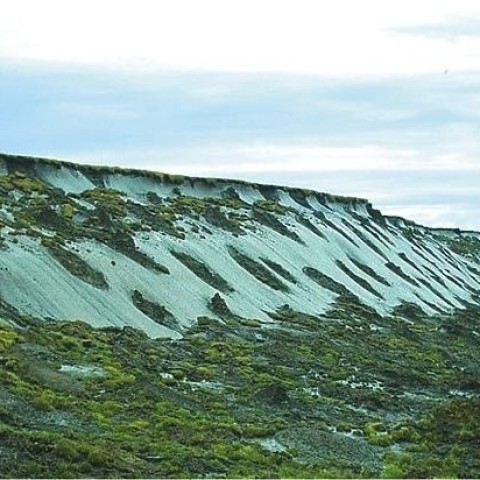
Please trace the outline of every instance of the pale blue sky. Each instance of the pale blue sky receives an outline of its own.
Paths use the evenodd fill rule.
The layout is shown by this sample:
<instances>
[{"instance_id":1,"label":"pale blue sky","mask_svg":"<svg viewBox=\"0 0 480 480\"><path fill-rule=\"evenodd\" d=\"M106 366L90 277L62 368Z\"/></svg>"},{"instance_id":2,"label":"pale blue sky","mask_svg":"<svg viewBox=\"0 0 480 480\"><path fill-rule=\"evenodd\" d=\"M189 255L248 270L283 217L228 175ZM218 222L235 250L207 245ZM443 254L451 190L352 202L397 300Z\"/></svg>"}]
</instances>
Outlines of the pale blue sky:
<instances>
[{"instance_id":1,"label":"pale blue sky","mask_svg":"<svg viewBox=\"0 0 480 480\"><path fill-rule=\"evenodd\" d=\"M318 8L319 2L308 1L262 2L159 2L117 2L38 2L19 0L11 7L0 6L0 150L9 153L45 156L86 163L101 163L197 175L243 178L248 180L301 186L333 193L366 197L385 213L401 215L428 225L479 229L480 133L480 27L480 11L472 1L425 1L422 9L408 1L392 13L380 2L369 0L350 19L344 12L359 3L344 0L334 9ZM204 9L186 15L200 3ZM225 4L235 7L233 14Z\"/></svg>"}]
</instances>

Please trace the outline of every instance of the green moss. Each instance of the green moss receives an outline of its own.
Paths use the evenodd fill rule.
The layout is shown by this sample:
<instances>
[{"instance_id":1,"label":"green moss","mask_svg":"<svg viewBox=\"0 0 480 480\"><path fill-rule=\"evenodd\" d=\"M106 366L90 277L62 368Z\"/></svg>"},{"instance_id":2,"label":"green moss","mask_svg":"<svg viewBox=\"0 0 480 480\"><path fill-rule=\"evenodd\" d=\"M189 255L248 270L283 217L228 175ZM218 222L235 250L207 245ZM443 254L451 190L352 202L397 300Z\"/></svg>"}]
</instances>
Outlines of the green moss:
<instances>
[{"instance_id":1,"label":"green moss","mask_svg":"<svg viewBox=\"0 0 480 480\"><path fill-rule=\"evenodd\" d=\"M51 255L56 260L68 271L81 280L103 290L107 290L109 286L103 273L93 268L91 265L76 254L62 246L54 240L44 237L42 240L42 245L46 247Z\"/></svg>"},{"instance_id":2,"label":"green moss","mask_svg":"<svg viewBox=\"0 0 480 480\"><path fill-rule=\"evenodd\" d=\"M424 404L417 415L409 402L399 403L398 396L345 386L337 382L356 374L360 382L379 377L387 385L387 368L392 368L389 379L397 379L399 374L415 376L415 369L428 372L419 385L419 389L442 388L442 381L453 382L459 377L445 375L445 361L475 363L476 346L465 343L469 333L458 331L465 339L457 353L449 338L436 329L424 329L421 335L405 335L403 319L393 317L383 322L390 327L388 335L362 330L370 321L367 310L356 310L355 317L310 317L286 308L278 310L276 320L289 327L288 331L268 328L253 319L228 318L224 325L213 321L201 321L181 341L153 340L136 330L111 328L98 331L79 322L33 324L29 329L18 332L19 339L2 356L15 352L16 344L29 346L24 352L33 352L38 373L49 365L70 364L97 365L105 370L105 376L80 379L76 393L44 387L41 379L22 367L2 378L2 385L17 397L27 399L36 419L61 417L67 423L64 427L46 424L33 430L16 421L11 405L1 414L8 427L1 428L2 445L17 456L2 456L2 471L11 476L51 472L66 474L65 463L70 464L71 475L137 477L222 475L226 476L262 474L276 477L286 474L304 478L321 474L327 477L387 477L395 473L401 476L438 476L442 470L457 475L475 477L478 469L474 452L479 406L469 400L448 405L439 399L441 408L428 411L430 407ZM327 429L333 423L339 431L363 430L366 439L382 452L399 443L410 459L389 454L377 464L363 463L363 469L354 461L355 449L351 448L352 462L333 462L324 454L315 456L301 441L293 452L271 453L254 443L297 428ZM367 408L373 415L346 408L346 404ZM318 387L320 396L312 396L302 389ZM400 422L391 421L399 413L405 420ZM343 306L353 301L339 296ZM171 373L175 378L162 379L161 374ZM22 418L32 418L22 407ZM401 377L401 385L410 385ZM36 458L36 467L28 462ZM317 328L304 332L316 323ZM264 340L258 343L259 332Z\"/></svg>"},{"instance_id":3,"label":"green moss","mask_svg":"<svg viewBox=\"0 0 480 480\"><path fill-rule=\"evenodd\" d=\"M261 328L263 323L255 319L244 318L240 318L239 320L239 324L250 328Z\"/></svg>"},{"instance_id":4,"label":"green moss","mask_svg":"<svg viewBox=\"0 0 480 480\"><path fill-rule=\"evenodd\" d=\"M480 240L477 236L465 234L459 235L453 238L440 235L439 239L448 246L450 250L459 255L461 255L469 259L478 261L480 258Z\"/></svg>"},{"instance_id":5,"label":"green moss","mask_svg":"<svg viewBox=\"0 0 480 480\"><path fill-rule=\"evenodd\" d=\"M378 298L383 299L383 297L368 281L356 274L351 270L341 261L337 259L335 262L340 269L346 274L355 282L367 291L371 293Z\"/></svg>"},{"instance_id":6,"label":"green moss","mask_svg":"<svg viewBox=\"0 0 480 480\"><path fill-rule=\"evenodd\" d=\"M180 251L171 250L170 253L190 270L198 277L206 283L224 293L235 291L218 273L212 272L210 268L203 262L194 258L190 255Z\"/></svg>"},{"instance_id":7,"label":"green moss","mask_svg":"<svg viewBox=\"0 0 480 480\"><path fill-rule=\"evenodd\" d=\"M282 281L269 270L260 263L254 260L246 255L231 247L229 251L230 256L244 269L258 280L274 289L287 292L289 289Z\"/></svg>"},{"instance_id":8,"label":"green moss","mask_svg":"<svg viewBox=\"0 0 480 480\"><path fill-rule=\"evenodd\" d=\"M285 269L282 265L272 260L266 258L260 257L260 260L269 267L269 268L289 282L295 284L297 283L296 278L291 275L289 271Z\"/></svg>"},{"instance_id":9,"label":"green moss","mask_svg":"<svg viewBox=\"0 0 480 480\"><path fill-rule=\"evenodd\" d=\"M211 225L232 233L236 235L244 234L245 232L242 228L240 222L236 220L229 217L220 207L216 206L209 206L205 209L204 216L205 220Z\"/></svg>"},{"instance_id":10,"label":"green moss","mask_svg":"<svg viewBox=\"0 0 480 480\"><path fill-rule=\"evenodd\" d=\"M217 292L210 300L208 304L209 309L214 313L222 317L231 316L232 314L225 301Z\"/></svg>"},{"instance_id":11,"label":"green moss","mask_svg":"<svg viewBox=\"0 0 480 480\"><path fill-rule=\"evenodd\" d=\"M136 308L153 320L161 325L165 326L175 331L181 331L180 325L173 315L163 306L149 300L144 297L139 291L135 289L132 294L132 301Z\"/></svg>"},{"instance_id":12,"label":"green moss","mask_svg":"<svg viewBox=\"0 0 480 480\"><path fill-rule=\"evenodd\" d=\"M403 302L396 306L392 312L392 315L405 317L411 320L419 320L425 315L422 309L418 305L408 302Z\"/></svg>"},{"instance_id":13,"label":"green moss","mask_svg":"<svg viewBox=\"0 0 480 480\"><path fill-rule=\"evenodd\" d=\"M470 306L448 318L430 317L404 306L384 318L339 287L335 280L309 270L316 282L340 294L329 312L308 315L285 306L270 314L273 323L226 314L221 321L202 318L178 340L150 339L136 329L112 327L98 331L81 323L41 322L26 320L0 302L1 313L24 328L0 333L0 397L5 400L0 410L2 451L0 471L8 477L227 477L331 477L428 476L452 475L477 478L480 470L476 455L477 403L448 405L456 388L466 395L475 395L478 389L478 338L473 334L479 314ZM146 206L126 204L127 215L134 223L127 226L115 198L90 198L97 221L87 221L88 212L54 191L23 193L21 207L28 206L28 214L17 220L27 232L50 221L50 241L64 249L70 227L78 227L75 237L93 238L137 259L134 232L143 229L175 235L182 233L175 222L189 213L193 225L202 225L203 203L181 195L182 184L178 184L180 196ZM388 456L375 462L362 457L363 468L356 463L354 442L347 463L341 462L326 440L326 455L311 446L308 433L320 430L347 443L357 439L381 454L399 448L409 457ZM224 198L209 201L228 219L245 229L253 226L248 208L231 192ZM259 266L281 282L295 279L286 268L267 259L251 259L248 263L258 274ZM270 453L258 445L266 438L287 438L295 448L282 453ZM61 371L61 365L101 368L104 376L74 377ZM347 433L380 421L382 429L352 438L329 431L333 425ZM163 307L148 301L139 291L137 306L155 316ZM104 176L121 170L90 168L91 175L104 185ZM65 164L31 161L31 173L40 166L58 169ZM20 204L0 188L8 208L20 208ZM65 232L54 221L53 211L66 222ZM301 427L306 434L294 443L292 432ZM291 212L265 212L294 221ZM365 265L355 264L360 270L382 283ZM274 200L276 188L264 187L264 191ZM161 174L144 174L161 183ZM353 227L342 228L348 238ZM368 388L377 382L384 390Z\"/></svg>"},{"instance_id":14,"label":"green moss","mask_svg":"<svg viewBox=\"0 0 480 480\"><path fill-rule=\"evenodd\" d=\"M349 292L344 285L338 282L327 275L312 267L307 266L302 269L305 274L311 279L321 286L321 287L331 291L338 294L348 294Z\"/></svg>"},{"instance_id":15,"label":"green moss","mask_svg":"<svg viewBox=\"0 0 480 480\"><path fill-rule=\"evenodd\" d=\"M419 286L418 282L403 271L401 267L391 262L386 262L385 265L388 268L393 272L411 284L418 287Z\"/></svg>"},{"instance_id":16,"label":"green moss","mask_svg":"<svg viewBox=\"0 0 480 480\"><path fill-rule=\"evenodd\" d=\"M287 227L279 220L274 215L263 210L257 208L253 208L253 219L259 223L275 231L280 234L297 242L303 244L304 242L298 235L295 231L291 230Z\"/></svg>"},{"instance_id":17,"label":"green moss","mask_svg":"<svg viewBox=\"0 0 480 480\"><path fill-rule=\"evenodd\" d=\"M123 218L126 213L126 202L122 197L122 193L116 190L96 187L98 188L82 192L81 197L87 201L97 206L101 206L107 209L108 212L114 216Z\"/></svg>"},{"instance_id":18,"label":"green moss","mask_svg":"<svg viewBox=\"0 0 480 480\"><path fill-rule=\"evenodd\" d=\"M48 191L48 185L41 180L29 177L26 173L20 171L16 171L7 176L0 176L0 188L9 191L17 190L24 193L44 193Z\"/></svg>"},{"instance_id":19,"label":"green moss","mask_svg":"<svg viewBox=\"0 0 480 480\"><path fill-rule=\"evenodd\" d=\"M10 349L20 338L20 336L13 328L6 324L0 318L0 355Z\"/></svg>"},{"instance_id":20,"label":"green moss","mask_svg":"<svg viewBox=\"0 0 480 480\"><path fill-rule=\"evenodd\" d=\"M208 203L204 200L206 199L202 199L195 197L179 195L171 199L171 204L176 213L185 215L194 213L199 214L203 214Z\"/></svg>"},{"instance_id":21,"label":"green moss","mask_svg":"<svg viewBox=\"0 0 480 480\"><path fill-rule=\"evenodd\" d=\"M61 205L61 215L68 220L70 220L72 219L75 212L75 210L74 206L70 203L66 203Z\"/></svg>"},{"instance_id":22,"label":"green moss","mask_svg":"<svg viewBox=\"0 0 480 480\"><path fill-rule=\"evenodd\" d=\"M307 228L315 234L321 238L326 240L325 236L309 219L304 216L300 214L297 214L296 219L300 224Z\"/></svg>"},{"instance_id":23,"label":"green moss","mask_svg":"<svg viewBox=\"0 0 480 480\"><path fill-rule=\"evenodd\" d=\"M291 198L297 203L301 206L308 209L312 209L312 207L308 202L307 197L313 193L312 191L299 189L289 189L288 193Z\"/></svg>"},{"instance_id":24,"label":"green moss","mask_svg":"<svg viewBox=\"0 0 480 480\"><path fill-rule=\"evenodd\" d=\"M270 200L256 200L253 204L253 208L258 210L262 210L271 213L282 215L286 214L290 209L282 205L278 201Z\"/></svg>"},{"instance_id":25,"label":"green moss","mask_svg":"<svg viewBox=\"0 0 480 480\"><path fill-rule=\"evenodd\" d=\"M161 205L163 202L162 198L155 192L153 191L149 191L146 193L146 197L149 202L155 205Z\"/></svg>"},{"instance_id":26,"label":"green moss","mask_svg":"<svg viewBox=\"0 0 480 480\"><path fill-rule=\"evenodd\" d=\"M157 273L164 274L170 274L169 269L156 261L148 255L140 251L135 244L134 240L130 235L125 234L121 236L108 236L105 240L108 245L123 254L127 256L140 265Z\"/></svg>"},{"instance_id":27,"label":"green moss","mask_svg":"<svg viewBox=\"0 0 480 480\"><path fill-rule=\"evenodd\" d=\"M371 268L355 258L349 257L349 259L355 266L368 275L378 282L386 286L391 286L389 282L383 277L376 272Z\"/></svg>"},{"instance_id":28,"label":"green moss","mask_svg":"<svg viewBox=\"0 0 480 480\"><path fill-rule=\"evenodd\" d=\"M384 259L384 260L389 261L389 260L385 253L379 248L377 244L370 239L364 232L352 226L351 231L366 245L373 251L378 255Z\"/></svg>"}]
</instances>

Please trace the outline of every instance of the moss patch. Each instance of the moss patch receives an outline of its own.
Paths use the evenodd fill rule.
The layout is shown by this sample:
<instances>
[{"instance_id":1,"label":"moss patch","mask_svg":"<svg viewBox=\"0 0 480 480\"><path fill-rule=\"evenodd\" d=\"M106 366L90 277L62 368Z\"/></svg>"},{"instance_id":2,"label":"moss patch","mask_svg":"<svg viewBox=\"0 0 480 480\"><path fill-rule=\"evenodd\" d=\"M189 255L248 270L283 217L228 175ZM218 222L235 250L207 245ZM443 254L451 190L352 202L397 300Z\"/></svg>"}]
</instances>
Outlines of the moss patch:
<instances>
[{"instance_id":1,"label":"moss patch","mask_svg":"<svg viewBox=\"0 0 480 480\"><path fill-rule=\"evenodd\" d=\"M63 247L58 243L53 240L45 239L41 242L47 249L54 259L58 261L67 271L81 280L93 286L102 290L107 290L109 287L108 283L103 273L95 269L87 262L79 256L71 251Z\"/></svg>"},{"instance_id":2,"label":"moss patch","mask_svg":"<svg viewBox=\"0 0 480 480\"><path fill-rule=\"evenodd\" d=\"M135 289L132 294L132 301L135 307L158 324L162 325L176 331L180 331L182 330L175 318L163 305L160 305L145 298L139 291Z\"/></svg>"},{"instance_id":3,"label":"moss patch","mask_svg":"<svg viewBox=\"0 0 480 480\"><path fill-rule=\"evenodd\" d=\"M267 258L261 257L260 260L272 270L283 278L291 283L295 284L298 282L297 281L293 275L286 269L280 264L272 260Z\"/></svg>"},{"instance_id":4,"label":"moss patch","mask_svg":"<svg viewBox=\"0 0 480 480\"><path fill-rule=\"evenodd\" d=\"M180 251L171 250L170 253L190 270L199 278L214 288L219 290L225 293L235 291L218 273L212 272L210 268L203 262L194 258L190 255Z\"/></svg>"},{"instance_id":5,"label":"moss patch","mask_svg":"<svg viewBox=\"0 0 480 480\"><path fill-rule=\"evenodd\" d=\"M321 287L331 291L332 292L338 294L348 294L349 292L344 285L336 281L327 275L312 267L307 266L302 269L305 274L311 279L321 286Z\"/></svg>"},{"instance_id":6,"label":"moss patch","mask_svg":"<svg viewBox=\"0 0 480 480\"><path fill-rule=\"evenodd\" d=\"M244 269L258 280L274 289L287 292L290 289L281 280L263 265L230 246L229 251L230 256Z\"/></svg>"},{"instance_id":7,"label":"moss patch","mask_svg":"<svg viewBox=\"0 0 480 480\"><path fill-rule=\"evenodd\" d=\"M31 322L22 331L1 326L0 379L0 434L2 441L1 471L7 477L199 477L203 476L293 478L427 477L449 475L470 478L478 477L480 466L477 459L478 400L475 396L452 399L449 391L459 389L472 396L478 391L478 338L470 334L478 317L478 308L471 306L451 318L459 327L450 331L436 328L436 320L404 308L410 319L394 315L386 319L371 311L353 296L340 295L331 315L305 315L286 306L271 313L276 328L258 321L225 315L223 323L204 317L179 340L151 339L134 328L109 328L98 330L80 322ZM85 365L102 370L103 375L78 377L75 390L62 365ZM145 309L159 310L138 292L135 296ZM278 442L285 451L271 451L262 446Z\"/></svg>"}]
</instances>

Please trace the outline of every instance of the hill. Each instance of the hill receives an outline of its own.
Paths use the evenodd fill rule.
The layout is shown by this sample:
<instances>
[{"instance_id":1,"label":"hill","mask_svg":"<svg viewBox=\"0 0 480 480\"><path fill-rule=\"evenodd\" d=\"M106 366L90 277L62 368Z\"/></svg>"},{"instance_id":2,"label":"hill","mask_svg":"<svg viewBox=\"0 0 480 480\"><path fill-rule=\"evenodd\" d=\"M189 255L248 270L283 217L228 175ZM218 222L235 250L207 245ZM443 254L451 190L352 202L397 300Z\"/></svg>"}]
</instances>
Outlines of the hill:
<instances>
[{"instance_id":1,"label":"hill","mask_svg":"<svg viewBox=\"0 0 480 480\"><path fill-rule=\"evenodd\" d=\"M452 311L477 300L480 287L480 270L477 262L480 249L480 237L478 233L428 229L403 219L383 216L364 199L340 197L304 190L226 180L182 177L141 171L94 167L21 157L1 156L0 177L3 280L0 289L5 311L12 308L39 318L86 321L94 326L135 326L153 337L166 336L178 338L201 316L219 315L218 303L235 315L271 321L271 313L287 304L294 310L313 315L327 311L339 294L350 293L380 313L386 313L402 303L413 303L429 314Z\"/></svg>"},{"instance_id":2,"label":"hill","mask_svg":"<svg viewBox=\"0 0 480 480\"><path fill-rule=\"evenodd\" d=\"M0 471L4 477L339 477L385 477L480 476L478 445L480 379L479 352L480 233L430 228L400 218L384 216L366 200L284 187L220 179L193 178L143 171L79 165L51 160L0 155L0 433L2 440Z\"/></svg>"}]
</instances>

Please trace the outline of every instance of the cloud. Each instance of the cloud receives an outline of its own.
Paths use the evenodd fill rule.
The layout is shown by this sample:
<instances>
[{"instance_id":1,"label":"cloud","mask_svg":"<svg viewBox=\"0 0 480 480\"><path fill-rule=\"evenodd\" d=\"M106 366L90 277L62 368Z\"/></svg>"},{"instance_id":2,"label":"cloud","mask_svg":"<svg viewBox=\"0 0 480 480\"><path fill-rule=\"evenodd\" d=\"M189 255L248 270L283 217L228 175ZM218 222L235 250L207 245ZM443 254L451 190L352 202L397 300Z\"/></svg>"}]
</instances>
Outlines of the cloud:
<instances>
[{"instance_id":1,"label":"cloud","mask_svg":"<svg viewBox=\"0 0 480 480\"><path fill-rule=\"evenodd\" d=\"M480 230L480 224L476 222L472 223L472 219L475 215L477 209L468 203L462 203L452 204L440 202L436 204L412 204L408 205L400 204L388 206L383 208L382 213L409 219L415 219L416 222L422 225L440 228L461 228L465 230Z\"/></svg>"},{"instance_id":2,"label":"cloud","mask_svg":"<svg viewBox=\"0 0 480 480\"><path fill-rule=\"evenodd\" d=\"M52 144L59 146L84 142L98 150L113 140L119 148L168 148L175 145L222 144L272 144L283 143L309 146L388 145L404 151L423 143L425 149L430 144L454 145L478 138L475 127L480 119L480 78L473 76L453 76L449 79L429 77L360 81L352 79L343 81L284 75L182 74L178 72L133 76L114 70L107 72L101 69L41 69L0 67L0 88L10 93L0 98L0 116L6 129L0 135L6 147L18 136L23 137L28 133L30 147Z\"/></svg>"},{"instance_id":3,"label":"cloud","mask_svg":"<svg viewBox=\"0 0 480 480\"><path fill-rule=\"evenodd\" d=\"M418 25L399 27L393 30L398 33L422 37L426 37L445 40L453 42L466 38L480 39L480 14L475 17L469 16L464 16L451 19L436 23L429 23Z\"/></svg>"},{"instance_id":4,"label":"cloud","mask_svg":"<svg viewBox=\"0 0 480 480\"><path fill-rule=\"evenodd\" d=\"M18 0L2 4L0 12L0 57L81 64L112 65L129 70L151 71L166 69L190 71L251 72L283 72L332 76L408 75L431 72L443 72L447 60L453 61L457 71L478 70L478 61L469 55L471 47L462 45L446 45L427 38L414 38L397 34L398 29L414 27L433 20L441 21L460 11L469 17L479 13L478 2L459 0L451 2L405 0L397 5L379 0L320 2L313 0L287 0L280 2L273 0L234 0L227 2L220 0L178 0L171 2L140 0L133 2L78 0L66 2L59 0Z\"/></svg>"},{"instance_id":5,"label":"cloud","mask_svg":"<svg viewBox=\"0 0 480 480\"><path fill-rule=\"evenodd\" d=\"M412 150L397 150L378 145L370 145L343 147L318 147L298 145L282 145L277 143L245 145L228 144L221 146L197 146L189 148L164 149L161 151L139 152L145 163L154 168L156 159L163 169L191 175L223 175L299 173L309 175L313 173L363 171L377 178L381 172L408 172L412 174L419 174L423 172L465 172L480 173L480 168L476 156L457 153L441 153L431 154L425 159L423 152ZM138 151L122 153L128 159L139 155Z\"/></svg>"},{"instance_id":6,"label":"cloud","mask_svg":"<svg viewBox=\"0 0 480 480\"><path fill-rule=\"evenodd\" d=\"M337 78L280 74L188 73L181 71L140 73L111 68L11 63L0 67L0 90L9 94L0 96L0 143L4 151L93 163L125 166L189 174L241 178L258 182L294 185L334 193L368 198L379 208L390 213L407 212L410 218L439 226L452 223L465 228L480 228L477 214L480 202L475 192L480 174L478 164L480 107L480 78L473 74L459 74L382 78ZM437 211L435 218L426 214Z\"/></svg>"}]
</instances>

